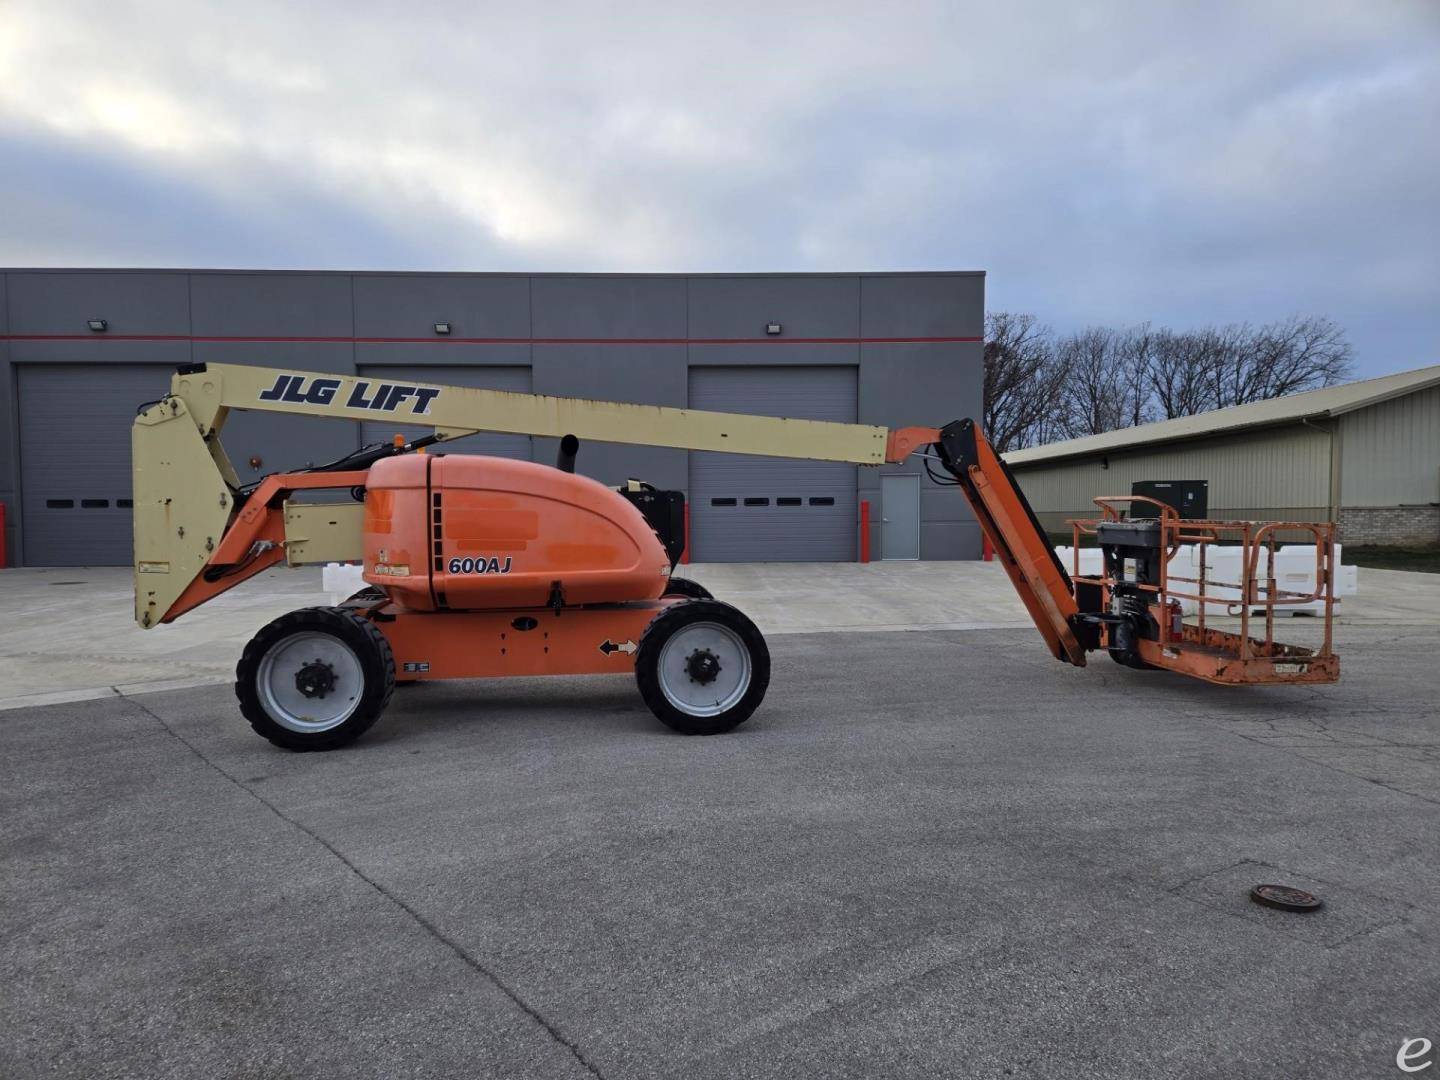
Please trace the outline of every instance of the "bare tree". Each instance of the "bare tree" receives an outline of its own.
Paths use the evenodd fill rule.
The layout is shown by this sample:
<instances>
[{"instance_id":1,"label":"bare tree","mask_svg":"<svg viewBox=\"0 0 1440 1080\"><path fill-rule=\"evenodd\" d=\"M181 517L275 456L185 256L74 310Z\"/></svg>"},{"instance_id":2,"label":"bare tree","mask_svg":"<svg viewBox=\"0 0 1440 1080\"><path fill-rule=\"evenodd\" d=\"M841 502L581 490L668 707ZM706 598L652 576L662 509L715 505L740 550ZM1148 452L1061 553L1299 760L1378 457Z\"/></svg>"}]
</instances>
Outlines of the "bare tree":
<instances>
[{"instance_id":1,"label":"bare tree","mask_svg":"<svg viewBox=\"0 0 1440 1080\"><path fill-rule=\"evenodd\" d=\"M1119 370L1122 394L1122 426L1136 426L1155 419L1150 374L1154 361L1155 334L1146 322L1115 334L1112 343L1115 363Z\"/></svg>"},{"instance_id":2,"label":"bare tree","mask_svg":"<svg viewBox=\"0 0 1440 1080\"><path fill-rule=\"evenodd\" d=\"M1226 356L1234 346L1232 329L1205 328L1200 330L1177 332L1166 329L1155 334L1148 380L1159 413L1167 419L1196 414L1216 407L1219 372Z\"/></svg>"},{"instance_id":3,"label":"bare tree","mask_svg":"<svg viewBox=\"0 0 1440 1080\"><path fill-rule=\"evenodd\" d=\"M1217 385L1217 404L1221 406L1244 404L1336 384L1351 373L1352 351L1341 328L1328 318L1292 316L1285 321L1265 325L1253 331L1248 325L1235 329L1236 347L1224 358Z\"/></svg>"},{"instance_id":4,"label":"bare tree","mask_svg":"<svg viewBox=\"0 0 1440 1080\"><path fill-rule=\"evenodd\" d=\"M1055 351L1057 365L1062 373L1061 424L1069 438L1106 432L1124 426L1126 409L1125 376L1116 361L1117 332L1107 327L1092 327L1058 339Z\"/></svg>"},{"instance_id":5,"label":"bare tree","mask_svg":"<svg viewBox=\"0 0 1440 1080\"><path fill-rule=\"evenodd\" d=\"M1294 316L1287 320L1256 328L1244 323L1179 332L1161 330L1156 336L1148 382L1160 412L1167 418L1190 415L1213 409L1252 402L1335 384L1350 374L1351 349L1340 327L1327 318Z\"/></svg>"},{"instance_id":6,"label":"bare tree","mask_svg":"<svg viewBox=\"0 0 1440 1080\"><path fill-rule=\"evenodd\" d=\"M1057 338L1028 314L994 313L988 316L985 352L985 422L993 443L1003 451L1231 406L1335 384L1350 375L1352 352L1342 329L1327 317L1295 317L1258 327L1243 323L1178 331L1141 324L1121 330L1097 326Z\"/></svg>"},{"instance_id":7,"label":"bare tree","mask_svg":"<svg viewBox=\"0 0 1440 1080\"><path fill-rule=\"evenodd\" d=\"M1057 407L1058 381L1050 329L1039 324L1034 315L994 312L986 315L986 338L984 348L984 428L991 443L1001 452L1032 445L1038 440Z\"/></svg>"}]
</instances>

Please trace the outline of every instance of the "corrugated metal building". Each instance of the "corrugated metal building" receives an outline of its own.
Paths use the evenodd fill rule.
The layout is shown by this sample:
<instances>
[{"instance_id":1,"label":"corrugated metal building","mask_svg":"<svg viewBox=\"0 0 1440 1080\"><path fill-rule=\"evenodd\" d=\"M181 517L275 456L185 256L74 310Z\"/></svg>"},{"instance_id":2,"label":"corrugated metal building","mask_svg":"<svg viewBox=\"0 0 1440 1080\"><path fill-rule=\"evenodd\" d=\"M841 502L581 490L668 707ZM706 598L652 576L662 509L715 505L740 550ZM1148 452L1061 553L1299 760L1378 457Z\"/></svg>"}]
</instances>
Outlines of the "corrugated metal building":
<instances>
[{"instance_id":1,"label":"corrugated metal building","mask_svg":"<svg viewBox=\"0 0 1440 1080\"><path fill-rule=\"evenodd\" d=\"M7 509L10 562L25 565L126 564L131 550L129 429L137 405L163 394L178 363L227 362L555 395L894 426L937 425L980 412L982 391L983 272L843 274L523 274L18 269L0 272L0 503ZM979 529L962 498L926 479L919 459L881 469L593 442L582 449L578 470L610 484L634 477L687 492L692 504L692 555L702 561L830 561L856 558L860 501L872 504L870 549L878 558L975 559L980 553ZM394 425L328 421L247 410L231 416L223 440L243 479L339 457L363 443L391 438ZM554 462L555 439L482 434L446 446L449 453L479 452Z\"/></svg>"},{"instance_id":2,"label":"corrugated metal building","mask_svg":"<svg viewBox=\"0 0 1440 1080\"><path fill-rule=\"evenodd\" d=\"M1343 540L1353 543L1398 544L1440 541L1440 370L1437 366L1011 452L1005 456L1046 529L1062 533L1066 518L1094 516L1093 496L1129 494L1134 481L1206 480L1209 484L1209 513L1212 518L1337 521Z\"/></svg>"}]
</instances>

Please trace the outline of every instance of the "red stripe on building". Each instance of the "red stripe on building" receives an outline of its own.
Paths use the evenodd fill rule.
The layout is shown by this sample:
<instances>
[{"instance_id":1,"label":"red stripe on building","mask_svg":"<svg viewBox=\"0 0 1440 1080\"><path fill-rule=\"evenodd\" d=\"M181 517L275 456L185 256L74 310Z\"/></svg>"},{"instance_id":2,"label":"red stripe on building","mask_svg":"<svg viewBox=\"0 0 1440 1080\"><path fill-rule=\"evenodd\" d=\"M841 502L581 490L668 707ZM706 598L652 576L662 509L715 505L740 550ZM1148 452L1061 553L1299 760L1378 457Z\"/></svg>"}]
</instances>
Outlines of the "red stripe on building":
<instances>
[{"instance_id":1,"label":"red stripe on building","mask_svg":"<svg viewBox=\"0 0 1440 1080\"><path fill-rule=\"evenodd\" d=\"M267 336L212 336L125 334L96 333L86 334L2 334L0 341L179 341L207 343L311 343L376 344L585 345L731 345L754 344L780 345L819 344L871 344L978 343L981 337L930 336L926 337L821 337L799 338L768 337L752 338L476 338L441 336L423 337Z\"/></svg>"}]
</instances>

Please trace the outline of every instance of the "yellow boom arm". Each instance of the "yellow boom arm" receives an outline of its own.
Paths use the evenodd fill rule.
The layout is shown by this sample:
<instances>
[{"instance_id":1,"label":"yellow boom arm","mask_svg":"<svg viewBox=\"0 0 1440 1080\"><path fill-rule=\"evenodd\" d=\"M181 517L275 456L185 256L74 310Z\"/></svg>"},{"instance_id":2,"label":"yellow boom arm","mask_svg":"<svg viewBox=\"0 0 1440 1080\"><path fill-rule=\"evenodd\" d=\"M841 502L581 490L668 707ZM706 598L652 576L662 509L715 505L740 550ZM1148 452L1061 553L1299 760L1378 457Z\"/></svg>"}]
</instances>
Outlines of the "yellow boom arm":
<instances>
[{"instance_id":1,"label":"yellow boom arm","mask_svg":"<svg viewBox=\"0 0 1440 1080\"><path fill-rule=\"evenodd\" d=\"M905 459L913 450L935 439L934 429L889 430L877 426L755 416L402 382L374 378L224 364L182 366L173 377L169 394L138 414L133 430L136 619L142 627L156 626L216 554L235 516L240 481L219 440L229 411L251 409L353 420L385 419L434 427L437 442L485 431L561 437L568 434L597 441L851 462L872 466ZM360 559L361 506L297 502L285 499L283 554L289 565ZM240 516L264 509L246 505Z\"/></svg>"},{"instance_id":2,"label":"yellow boom arm","mask_svg":"<svg viewBox=\"0 0 1440 1080\"><path fill-rule=\"evenodd\" d=\"M291 565L361 559L362 505L297 502L289 497L300 489L363 484L366 455L327 469L271 477L247 496L218 438L231 409L251 409L354 420L385 419L434 427L434 442L487 431L757 455L850 462L870 466L899 462L928 445L966 495L1052 650L1070 663L1084 664L1084 652L1067 621L1076 611L1068 580L1022 495L971 421L956 421L943 430L923 427L900 429L399 382L366 377L218 364L182 366L173 377L170 393L138 414L133 430L136 620L147 628L176 616L282 559Z\"/></svg>"},{"instance_id":3,"label":"yellow boom arm","mask_svg":"<svg viewBox=\"0 0 1440 1080\"><path fill-rule=\"evenodd\" d=\"M561 437L567 434L596 441L881 465L887 461L888 429L876 426L710 412L687 409L402 382L372 378L209 363L200 370L182 370L173 377L171 396L183 400L202 437L218 433L229 409L252 409L359 420L385 419L433 427L442 440L489 432Z\"/></svg>"}]
</instances>

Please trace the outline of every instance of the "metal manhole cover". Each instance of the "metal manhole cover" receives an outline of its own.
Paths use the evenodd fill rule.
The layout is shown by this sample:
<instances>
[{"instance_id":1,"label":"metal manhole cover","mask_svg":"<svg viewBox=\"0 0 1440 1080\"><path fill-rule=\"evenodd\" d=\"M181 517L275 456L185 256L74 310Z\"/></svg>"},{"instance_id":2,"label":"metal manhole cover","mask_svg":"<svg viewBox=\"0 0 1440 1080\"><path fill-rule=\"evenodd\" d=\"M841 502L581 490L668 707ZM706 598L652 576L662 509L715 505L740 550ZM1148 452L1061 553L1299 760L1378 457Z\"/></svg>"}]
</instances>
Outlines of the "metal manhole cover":
<instances>
[{"instance_id":1,"label":"metal manhole cover","mask_svg":"<svg viewBox=\"0 0 1440 1080\"><path fill-rule=\"evenodd\" d=\"M1319 909L1322 905L1322 901L1312 894L1298 889L1276 884L1262 884L1253 887L1249 896L1257 903L1277 909L1295 912L1307 912Z\"/></svg>"}]
</instances>

